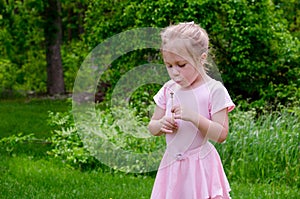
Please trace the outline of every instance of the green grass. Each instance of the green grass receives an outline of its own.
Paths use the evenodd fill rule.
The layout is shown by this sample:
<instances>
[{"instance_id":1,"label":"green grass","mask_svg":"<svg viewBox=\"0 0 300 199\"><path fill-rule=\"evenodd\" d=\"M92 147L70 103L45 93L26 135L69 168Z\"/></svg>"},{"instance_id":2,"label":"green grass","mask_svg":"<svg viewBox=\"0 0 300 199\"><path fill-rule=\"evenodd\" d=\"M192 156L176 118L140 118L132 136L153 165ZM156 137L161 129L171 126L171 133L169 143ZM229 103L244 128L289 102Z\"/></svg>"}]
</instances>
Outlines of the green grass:
<instances>
[{"instance_id":1,"label":"green grass","mask_svg":"<svg viewBox=\"0 0 300 199\"><path fill-rule=\"evenodd\" d=\"M50 137L52 128L48 123L48 111L57 112L62 112L66 111L70 108L70 104L67 100L37 99L30 99L21 98L17 99L5 99L0 100L0 139L6 137L13 135L17 135L21 133L24 135L33 134L37 138L43 140ZM28 143L16 148L14 153L24 153L30 155L41 156L45 156L47 150L49 150L50 145L40 142L35 144Z\"/></svg>"},{"instance_id":2,"label":"green grass","mask_svg":"<svg viewBox=\"0 0 300 199\"><path fill-rule=\"evenodd\" d=\"M285 198L292 199L298 199L300 195L299 193L299 189L295 187L290 187L284 184L277 184L279 183L272 184L248 183L244 183L234 182L230 184L232 189L231 196L234 199L287 199Z\"/></svg>"},{"instance_id":3,"label":"green grass","mask_svg":"<svg viewBox=\"0 0 300 199\"><path fill-rule=\"evenodd\" d=\"M142 176L135 177L131 175L103 173L102 171L97 171L83 172L66 167L62 163L53 160L39 159L38 160L27 156L19 156L15 157L5 157L0 159L0 170L1 174L0 181L0 198L41 198L45 199L49 198L99 198L103 199L116 198L116 199L149 198L154 180L154 178ZM232 198L243 199L255 199L264 198L275 199L285 198L294 199L299 198L299 190L284 185L276 184L259 184L232 182L231 185L232 190L231 194Z\"/></svg>"},{"instance_id":4,"label":"green grass","mask_svg":"<svg viewBox=\"0 0 300 199\"><path fill-rule=\"evenodd\" d=\"M262 183L279 182L293 186L294 185L300 187L300 166L299 162L300 158L299 148L300 116L300 107L294 107L292 108L283 108L279 111L275 111L271 113L266 113L257 118L255 111L242 112L237 110L230 114L231 123L229 135L225 143L217 146L220 155L223 160L223 164L227 174L230 179L242 181L246 179L256 183Z\"/></svg>"},{"instance_id":5,"label":"green grass","mask_svg":"<svg viewBox=\"0 0 300 199\"><path fill-rule=\"evenodd\" d=\"M4 146L0 151L0 198L99 198L103 199L116 198L149 198L155 177L136 176L117 173L110 173L99 170L81 171L70 167L58 160L50 158L46 153L50 146L44 143L35 142L17 144L14 153L7 153ZM243 117L234 114L235 124L234 130L240 133L231 136L226 143L218 146L232 189L231 195L233 199L279 198L300 198L299 189L299 184L288 183L280 178L284 179L287 171L296 174L295 170L278 171L275 176L269 175L268 170L264 170L266 178L254 180L262 171L258 165L262 165L266 161L272 164L269 169L277 168L281 169L280 165L295 164L299 163L299 151L295 148L299 142L299 137L289 134L299 130L299 117L284 117L284 113L277 118L263 118L259 120L261 126L254 124L250 114ZM33 133L37 138L44 139L49 138L51 129L47 124L48 110L54 111L65 111L69 109L67 101L53 100L1 100L0 105L0 138L20 133L29 134ZM295 167L286 167L299 171L299 165ZM259 130L262 134L253 137ZM273 131L269 131L267 127L271 127ZM230 161L231 157L237 161ZM228 150L232 156L227 155ZM246 172L248 168L252 172ZM286 179L298 179L289 177ZM283 144L276 148L279 143Z\"/></svg>"},{"instance_id":6,"label":"green grass","mask_svg":"<svg viewBox=\"0 0 300 199\"><path fill-rule=\"evenodd\" d=\"M0 171L1 175L0 180L0 198L108 198L149 198L154 180L153 177L138 176L138 177L118 173L114 174L100 171L88 171L84 172L70 168L56 160L44 158L38 159L29 156L3 157L0 158ZM232 190L231 194L232 198L245 199L269 198L272 199L288 198L293 199L299 198L299 188L277 183L252 183L233 181L231 185Z\"/></svg>"},{"instance_id":7,"label":"green grass","mask_svg":"<svg viewBox=\"0 0 300 199\"><path fill-rule=\"evenodd\" d=\"M66 167L57 161L40 159L41 160L35 160L28 157L24 157L5 158L0 161L0 169L1 173L0 182L0 198L53 198L107 198L149 198L153 182L153 178L147 177L137 177L120 174L114 174L104 173L100 171L82 172Z\"/></svg>"},{"instance_id":8,"label":"green grass","mask_svg":"<svg viewBox=\"0 0 300 199\"><path fill-rule=\"evenodd\" d=\"M42 138L49 137L49 133L51 128L47 123L48 115L48 111L59 112L68 110L68 103L64 100L55 100L25 99L19 99L17 100L0 100L0 139L4 137L9 136L15 134L23 133L24 135L34 133L38 138Z\"/></svg>"}]
</instances>

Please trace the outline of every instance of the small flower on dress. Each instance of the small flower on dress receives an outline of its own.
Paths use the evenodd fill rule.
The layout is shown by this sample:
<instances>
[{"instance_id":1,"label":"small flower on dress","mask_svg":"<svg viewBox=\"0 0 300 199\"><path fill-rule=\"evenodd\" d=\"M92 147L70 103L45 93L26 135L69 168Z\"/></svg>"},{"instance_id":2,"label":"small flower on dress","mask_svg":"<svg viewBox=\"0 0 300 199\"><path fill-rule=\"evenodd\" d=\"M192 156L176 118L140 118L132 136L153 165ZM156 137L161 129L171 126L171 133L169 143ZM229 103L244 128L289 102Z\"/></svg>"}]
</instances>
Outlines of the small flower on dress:
<instances>
[{"instance_id":1,"label":"small flower on dress","mask_svg":"<svg viewBox=\"0 0 300 199\"><path fill-rule=\"evenodd\" d=\"M180 161L186 158L184 156L182 153L177 153L175 156L177 161Z\"/></svg>"}]
</instances>

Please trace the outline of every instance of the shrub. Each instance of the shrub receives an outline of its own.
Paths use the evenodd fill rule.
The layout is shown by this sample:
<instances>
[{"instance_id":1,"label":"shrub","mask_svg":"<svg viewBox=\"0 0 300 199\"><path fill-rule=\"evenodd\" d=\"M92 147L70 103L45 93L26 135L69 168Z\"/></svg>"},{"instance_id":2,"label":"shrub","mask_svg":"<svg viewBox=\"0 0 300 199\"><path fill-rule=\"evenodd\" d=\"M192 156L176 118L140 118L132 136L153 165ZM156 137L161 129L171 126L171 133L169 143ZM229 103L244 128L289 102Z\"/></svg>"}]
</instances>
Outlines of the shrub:
<instances>
[{"instance_id":1,"label":"shrub","mask_svg":"<svg viewBox=\"0 0 300 199\"><path fill-rule=\"evenodd\" d=\"M214 51L215 61L222 75L223 80L233 97L241 96L244 99L250 99L250 102L262 99L269 102L275 103L279 101L283 104L287 104L291 102L291 97L299 85L299 78L300 74L298 68L299 58L299 40L290 34L286 20L282 20L282 11L269 0L255 1L218 0L186 1L170 1L162 0L156 1L144 0L142 1L132 1L128 2L122 1L106 2L92 1L87 11L86 20L86 29L85 40L89 45L93 47L117 33L130 29L141 27L165 27L173 23L188 21L194 21L200 24L208 31L211 41L211 47ZM132 58L121 61L121 65L113 64L108 73L110 76L104 80L106 84L113 86L118 79L116 74L123 75L119 72L120 66L126 71L142 62L147 62L147 57L141 55L142 51L135 54L127 55ZM286 94L277 94L279 90L286 92ZM156 57L154 52L151 57Z\"/></svg>"},{"instance_id":2,"label":"shrub","mask_svg":"<svg viewBox=\"0 0 300 199\"><path fill-rule=\"evenodd\" d=\"M63 66L64 74L64 78L66 90L68 92L72 92L73 88L73 85L76 78L77 73L84 59L87 54L86 50L87 48L83 42L81 41L71 41L73 42L66 43L62 45L61 49Z\"/></svg>"},{"instance_id":3,"label":"shrub","mask_svg":"<svg viewBox=\"0 0 300 199\"><path fill-rule=\"evenodd\" d=\"M0 140L0 149L6 151L9 155L14 156L16 155L15 152L18 147L20 144L29 143L35 141L36 139L34 135L34 134L23 135L22 133L18 133L20 134L9 136L10 137L5 137L1 139Z\"/></svg>"},{"instance_id":4,"label":"shrub","mask_svg":"<svg viewBox=\"0 0 300 199\"><path fill-rule=\"evenodd\" d=\"M121 170L125 172L139 172L147 171L147 168L143 167L145 162L142 160L129 160L130 156L125 156L120 153L148 154L164 148L164 139L150 136L144 132L148 132L147 127L147 123L149 120L140 118L137 122L135 119L136 112L130 108L115 107L115 108L104 110L96 109L95 111L87 109L80 119L78 117L75 125L71 112L63 113L50 113L50 123L58 128L52 132L53 134L50 140L52 143L53 149L49 151L49 155L60 158L65 162L71 166L83 168L92 168L96 165L106 164L112 168L117 170ZM157 162L160 160L158 159L153 160ZM135 161L134 163L130 161Z\"/></svg>"},{"instance_id":5,"label":"shrub","mask_svg":"<svg viewBox=\"0 0 300 199\"><path fill-rule=\"evenodd\" d=\"M71 112L59 113L58 111L57 113L49 112L49 125L57 129L52 132L52 137L48 140L51 142L52 148L47 154L53 157L59 158L68 165L72 167L85 168L86 166L91 167L96 163L96 160L91 156L89 152L84 146L74 124L74 121Z\"/></svg>"},{"instance_id":6,"label":"shrub","mask_svg":"<svg viewBox=\"0 0 300 199\"><path fill-rule=\"evenodd\" d=\"M255 109L247 111L241 111L238 106L230 116L230 133L225 143L221 144L215 144L223 161L223 165L230 180L249 181L258 183L281 182L291 185L299 186L299 177L300 167L298 163L299 159L299 144L300 118L300 111L299 106L291 107L290 108L281 106L271 113L265 112L258 116ZM58 129L53 132L52 140L53 144L53 149L50 154L63 159L67 163L76 167L83 164L90 168L95 162L97 157L111 164L109 166L113 169L117 169L127 172L137 171L144 172L146 168L141 166L145 165L145 161L150 161L150 164L159 162L161 157L157 157L157 162L151 159L141 160L133 163L131 159L123 159L124 155L123 151L138 153L145 154L150 154L165 148L165 141L163 136L149 138L147 135L138 133L144 132L149 118L139 118L134 110L129 108L124 108L116 107L111 109L86 111L83 118L79 122L77 117L77 127L74 126L74 122L70 120L71 116L71 112L64 114L51 114L51 123L57 125ZM71 122L71 126L64 126L67 122ZM115 151L111 151L111 146L115 146ZM80 127L80 132L75 129ZM113 165L115 161L119 165ZM124 160L128 161L123 163Z\"/></svg>"},{"instance_id":7,"label":"shrub","mask_svg":"<svg viewBox=\"0 0 300 199\"><path fill-rule=\"evenodd\" d=\"M13 64L9 61L11 60L4 59L0 59L0 93L1 93L6 90L13 90L14 84L17 78L17 67Z\"/></svg>"}]
</instances>

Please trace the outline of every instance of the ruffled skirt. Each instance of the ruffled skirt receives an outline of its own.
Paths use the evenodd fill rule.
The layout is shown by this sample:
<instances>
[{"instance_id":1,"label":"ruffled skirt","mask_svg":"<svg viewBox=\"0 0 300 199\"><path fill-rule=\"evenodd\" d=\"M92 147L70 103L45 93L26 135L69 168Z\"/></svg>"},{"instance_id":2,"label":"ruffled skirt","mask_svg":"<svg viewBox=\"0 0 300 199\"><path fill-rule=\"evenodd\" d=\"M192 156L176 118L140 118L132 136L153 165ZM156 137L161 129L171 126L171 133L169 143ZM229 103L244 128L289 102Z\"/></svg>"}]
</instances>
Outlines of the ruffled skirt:
<instances>
[{"instance_id":1,"label":"ruffled skirt","mask_svg":"<svg viewBox=\"0 0 300 199\"><path fill-rule=\"evenodd\" d=\"M218 199L216 198L230 199L230 187L222 165L221 160L217 151L211 143L208 142L201 147L186 152L182 154L177 154L174 156L166 151L162 160L158 171L156 177L152 192L151 199Z\"/></svg>"}]
</instances>

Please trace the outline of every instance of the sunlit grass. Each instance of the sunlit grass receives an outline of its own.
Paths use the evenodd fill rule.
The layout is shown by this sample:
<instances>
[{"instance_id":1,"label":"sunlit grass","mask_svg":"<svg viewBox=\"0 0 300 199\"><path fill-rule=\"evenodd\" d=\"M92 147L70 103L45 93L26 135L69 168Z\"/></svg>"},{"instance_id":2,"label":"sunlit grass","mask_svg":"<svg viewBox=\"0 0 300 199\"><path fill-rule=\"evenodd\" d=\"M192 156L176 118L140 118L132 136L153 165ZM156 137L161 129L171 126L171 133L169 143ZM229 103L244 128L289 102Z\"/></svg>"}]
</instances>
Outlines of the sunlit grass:
<instances>
[{"instance_id":1,"label":"sunlit grass","mask_svg":"<svg viewBox=\"0 0 300 199\"><path fill-rule=\"evenodd\" d=\"M242 112L238 110L230 114L230 135L224 144L216 144L221 157L232 188L232 198L245 199L250 198L299 198L299 165L299 150L300 114L299 107L292 108L256 117L255 112ZM35 142L18 144L12 153L7 153L4 145L0 151L0 198L108 198L149 198L154 180L154 176L136 176L119 173L109 173L98 169L83 171L66 166L63 162L51 158L45 154L50 147L47 143ZM22 100L12 101L0 101L0 138L23 132L23 134L33 134L42 140L50 136L51 127L47 125L48 110L64 112L69 108L65 101L39 100L33 100L29 102Z\"/></svg>"},{"instance_id":2,"label":"sunlit grass","mask_svg":"<svg viewBox=\"0 0 300 199\"><path fill-rule=\"evenodd\" d=\"M83 172L66 167L61 163L53 160L44 160L46 159L35 160L29 157L20 156L18 157L0 159L0 169L1 173L0 182L0 198L67 198L65 199L74 198L149 198L149 196L153 182L153 178L149 177L135 177L131 175L105 173L101 171L97 171Z\"/></svg>"},{"instance_id":3,"label":"sunlit grass","mask_svg":"<svg viewBox=\"0 0 300 199\"><path fill-rule=\"evenodd\" d=\"M20 133L27 134L34 133L38 138L42 138L49 137L49 133L52 128L47 124L48 116L48 111L67 111L69 107L66 100L55 100L25 99L19 99L17 100L0 100L0 138L14 134L18 134Z\"/></svg>"},{"instance_id":4,"label":"sunlit grass","mask_svg":"<svg viewBox=\"0 0 300 199\"><path fill-rule=\"evenodd\" d=\"M49 198L80 198L103 199L116 198L129 199L136 198L141 199L150 197L151 192L154 181L154 177L139 176L127 175L119 173L107 173L95 170L83 172L66 167L60 162L52 160L41 159L37 160L27 156L20 156L16 157L1 157L0 162L0 170L1 174L0 179L0 198L41 198L45 199ZM283 184L274 183L270 184L264 183L241 183L236 181L231 183L232 193L231 191L232 198L243 199L254 199L263 198L276 199L285 198L294 199L299 198L299 190L295 187L290 187Z\"/></svg>"},{"instance_id":5,"label":"sunlit grass","mask_svg":"<svg viewBox=\"0 0 300 199\"><path fill-rule=\"evenodd\" d=\"M300 116L300 110L298 106L292 109L284 108L282 110L270 113L266 113L257 118L255 111L242 112L237 110L237 111L231 114L230 131L228 138L224 144L216 145L223 161L224 167L230 179L242 181L245 180L257 183L262 183L279 182L300 187L300 166L299 162L300 158L299 148Z\"/></svg>"}]
</instances>

